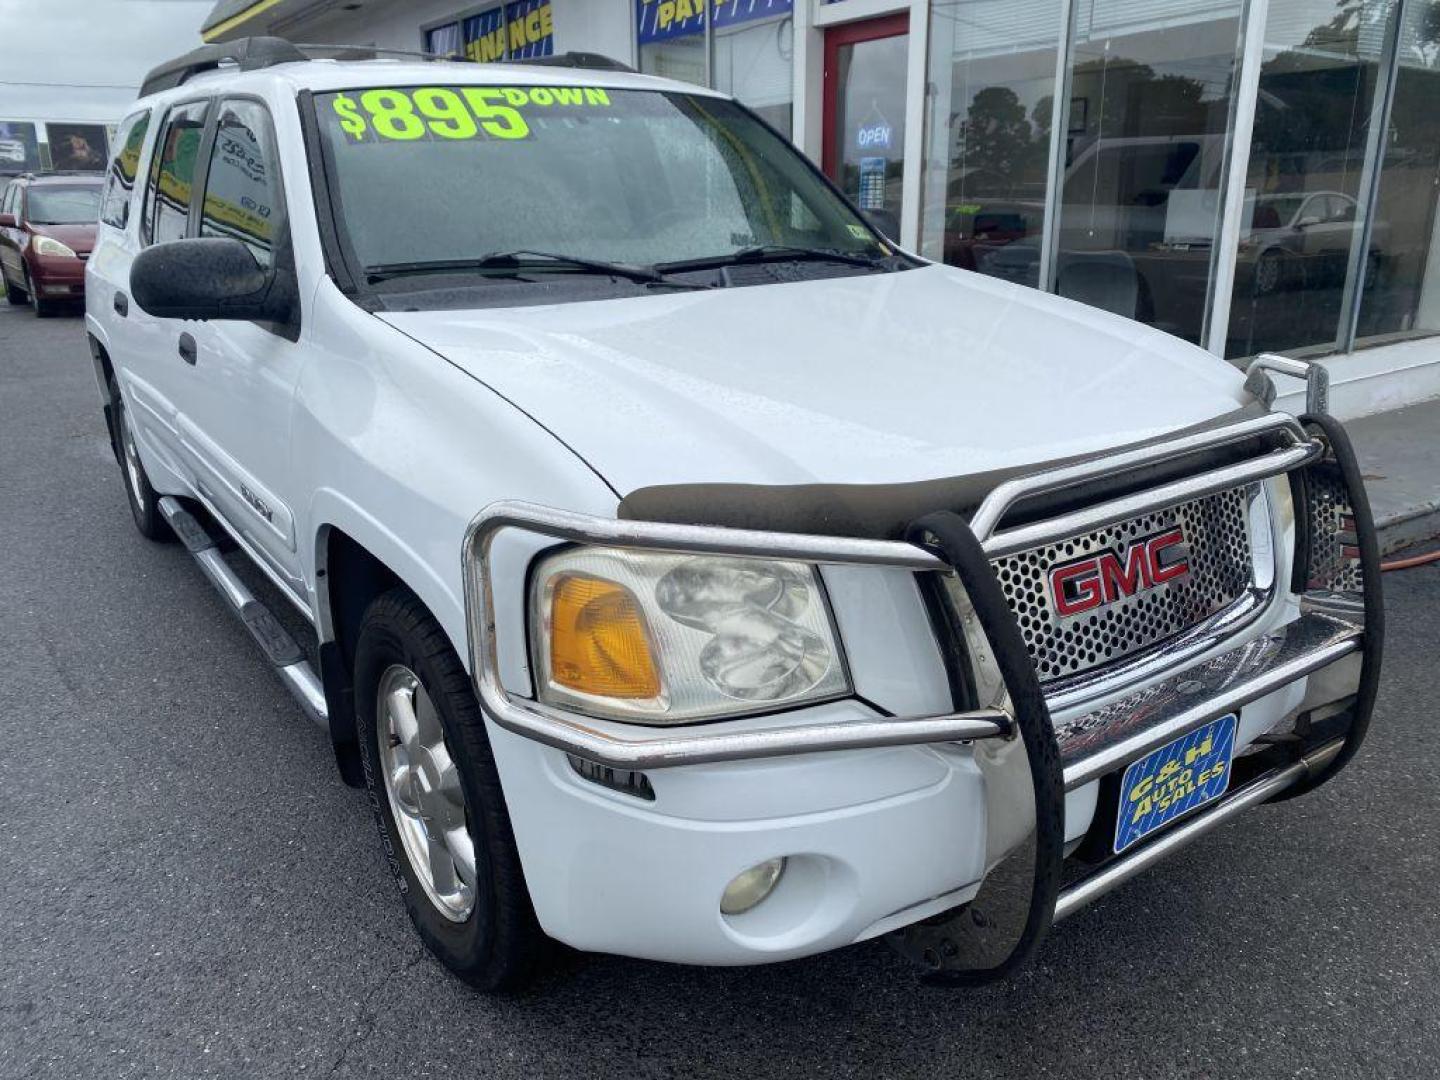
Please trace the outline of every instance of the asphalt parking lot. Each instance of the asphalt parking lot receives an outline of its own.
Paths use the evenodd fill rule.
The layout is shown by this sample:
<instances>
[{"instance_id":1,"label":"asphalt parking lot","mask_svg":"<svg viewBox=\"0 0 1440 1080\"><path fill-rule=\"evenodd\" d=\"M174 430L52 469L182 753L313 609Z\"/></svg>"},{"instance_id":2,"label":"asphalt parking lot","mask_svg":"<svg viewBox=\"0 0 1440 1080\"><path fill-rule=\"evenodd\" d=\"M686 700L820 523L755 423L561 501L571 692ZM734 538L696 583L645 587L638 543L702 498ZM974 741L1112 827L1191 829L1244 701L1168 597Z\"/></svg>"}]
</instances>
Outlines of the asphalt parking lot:
<instances>
[{"instance_id":1,"label":"asphalt parking lot","mask_svg":"<svg viewBox=\"0 0 1440 1080\"><path fill-rule=\"evenodd\" d=\"M1376 729L1353 768L1309 798L1256 810L1057 928L1038 964L1009 985L971 992L921 988L912 969L878 942L762 970L697 970L604 957L575 957L524 997L486 1000L448 976L422 949L393 890L362 795L339 784L325 737L307 722L179 547L151 545L134 531L107 443L79 316L38 320L26 309L0 308L0 476L7 506L0 532L0 1077L31 1078L383 1076L864 1077L1433 1077L1440 1055L1440 743L1435 733L1435 668L1440 656L1440 565L1387 576L1391 643Z\"/></svg>"}]
</instances>

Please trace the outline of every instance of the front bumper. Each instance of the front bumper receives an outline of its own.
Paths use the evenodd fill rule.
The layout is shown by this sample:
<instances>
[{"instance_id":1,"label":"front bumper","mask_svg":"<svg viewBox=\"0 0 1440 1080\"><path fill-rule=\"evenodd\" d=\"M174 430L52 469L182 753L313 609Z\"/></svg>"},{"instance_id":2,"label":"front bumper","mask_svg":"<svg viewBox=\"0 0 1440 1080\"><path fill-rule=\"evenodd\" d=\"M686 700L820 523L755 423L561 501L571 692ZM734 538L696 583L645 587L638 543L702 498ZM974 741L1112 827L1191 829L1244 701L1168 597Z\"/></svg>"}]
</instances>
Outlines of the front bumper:
<instances>
[{"instance_id":1,"label":"front bumper","mask_svg":"<svg viewBox=\"0 0 1440 1080\"><path fill-rule=\"evenodd\" d=\"M84 299L85 258L64 256L43 256L31 255L27 260L31 284L36 288L41 299L57 300L70 299Z\"/></svg>"},{"instance_id":2,"label":"front bumper","mask_svg":"<svg viewBox=\"0 0 1440 1080\"><path fill-rule=\"evenodd\" d=\"M1288 417L1269 416L1201 436L1003 484L970 520L976 551L992 557L1207 492L1321 467L1340 471L1355 510L1364 584L1362 595L1303 588L1299 609L1227 648L1186 656L1128 696L1054 722L1031 671L1019 670L1005 634L1014 617L989 605L985 634L1003 674L1001 696L971 710L892 718L850 701L760 720L658 732L556 713L503 684L496 632L496 602L485 574L494 538L509 528L589 543L903 567L919 573L956 573L974 598L999 595L983 561L950 559L911 544L603 520L513 504L491 507L475 521L466 547L467 595L474 635L473 663L537 915L547 932L579 948L693 963L744 964L800 956L897 930L902 950L941 970L958 950L939 914L965 906L1014 932L983 964L986 973L1006 971L1031 951L1050 924L1248 806L1328 777L1352 755L1367 721L1379 659L1378 554L1344 432L1321 418L1305 430ZM1103 780L1151 751L1232 711L1240 715L1236 785L1229 794L1118 857L1105 857L1062 885L1061 848L1091 826ZM1033 495L1258 432L1286 435L1287 445L1257 457L1049 519L1002 530L1007 507ZM772 898L740 917L723 916L717 906L726 881L750 865L784 855L790 866ZM571 758L623 772L650 770L656 800L649 804L581 778ZM1025 888L1008 888L1007 913L982 891L1002 863L1019 859Z\"/></svg>"}]
</instances>

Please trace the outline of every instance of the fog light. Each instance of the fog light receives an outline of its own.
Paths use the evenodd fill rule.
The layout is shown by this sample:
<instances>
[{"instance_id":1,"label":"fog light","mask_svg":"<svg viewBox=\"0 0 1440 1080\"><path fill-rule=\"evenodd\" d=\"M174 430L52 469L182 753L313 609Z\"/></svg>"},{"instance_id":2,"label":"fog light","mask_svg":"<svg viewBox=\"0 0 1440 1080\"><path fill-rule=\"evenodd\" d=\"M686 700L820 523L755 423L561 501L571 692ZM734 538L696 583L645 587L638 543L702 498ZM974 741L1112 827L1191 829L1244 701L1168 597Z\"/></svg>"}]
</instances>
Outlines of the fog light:
<instances>
[{"instance_id":1,"label":"fog light","mask_svg":"<svg viewBox=\"0 0 1440 1080\"><path fill-rule=\"evenodd\" d=\"M786 859L782 857L768 860L743 871L732 880L725 889L720 902L720 910L724 915L737 915L749 911L768 897L778 883L785 869Z\"/></svg>"}]
</instances>

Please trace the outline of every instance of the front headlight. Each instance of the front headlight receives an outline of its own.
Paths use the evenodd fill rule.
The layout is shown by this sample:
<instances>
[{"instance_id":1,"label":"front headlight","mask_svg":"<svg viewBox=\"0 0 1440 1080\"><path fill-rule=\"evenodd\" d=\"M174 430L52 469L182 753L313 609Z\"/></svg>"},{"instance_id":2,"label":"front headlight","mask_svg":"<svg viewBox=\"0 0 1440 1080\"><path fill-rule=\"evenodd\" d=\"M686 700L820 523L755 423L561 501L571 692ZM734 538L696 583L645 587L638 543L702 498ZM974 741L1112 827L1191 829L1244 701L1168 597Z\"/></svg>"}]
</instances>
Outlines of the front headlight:
<instances>
[{"instance_id":1,"label":"front headlight","mask_svg":"<svg viewBox=\"0 0 1440 1080\"><path fill-rule=\"evenodd\" d=\"M39 235L32 237L32 248L37 255L76 257L75 252L65 244L53 238Z\"/></svg>"},{"instance_id":2,"label":"front headlight","mask_svg":"<svg viewBox=\"0 0 1440 1080\"><path fill-rule=\"evenodd\" d=\"M848 695L850 686L828 605L814 568L804 563L710 556L676 555L594 547L567 548L540 561L531 585L530 633L540 701L568 709L632 722L670 724L771 709Z\"/></svg>"}]
</instances>

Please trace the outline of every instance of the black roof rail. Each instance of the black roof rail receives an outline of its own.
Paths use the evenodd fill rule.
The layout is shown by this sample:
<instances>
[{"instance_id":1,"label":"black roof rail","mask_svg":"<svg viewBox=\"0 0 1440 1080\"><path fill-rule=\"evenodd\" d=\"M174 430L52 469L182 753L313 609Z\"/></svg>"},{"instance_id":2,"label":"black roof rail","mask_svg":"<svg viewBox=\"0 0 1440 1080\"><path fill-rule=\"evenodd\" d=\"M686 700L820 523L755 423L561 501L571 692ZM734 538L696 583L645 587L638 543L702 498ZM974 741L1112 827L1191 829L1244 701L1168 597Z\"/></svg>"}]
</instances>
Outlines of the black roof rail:
<instances>
[{"instance_id":1,"label":"black roof rail","mask_svg":"<svg viewBox=\"0 0 1440 1080\"><path fill-rule=\"evenodd\" d=\"M220 67L224 63L234 63L242 70L254 70L282 63L308 60L306 54L288 40L275 37L250 37L224 43L203 46L154 68L145 76L140 89L141 97L182 85L193 75Z\"/></svg>"},{"instance_id":2,"label":"black roof rail","mask_svg":"<svg viewBox=\"0 0 1440 1080\"><path fill-rule=\"evenodd\" d=\"M283 63L301 62L322 57L339 60L370 60L387 56L408 57L431 61L471 62L464 56L350 45L296 44L278 37L250 37L224 43L204 46L152 69L146 76L140 88L141 97L181 85L194 75L219 68L223 63L233 63L241 70L256 70ZM570 51L565 53L516 61L525 64L634 73L635 68L598 53Z\"/></svg>"},{"instance_id":3,"label":"black roof rail","mask_svg":"<svg viewBox=\"0 0 1440 1080\"><path fill-rule=\"evenodd\" d=\"M533 65L591 69L635 73L635 69L628 65L599 53L570 51L564 53L530 59L520 59L509 62Z\"/></svg>"},{"instance_id":4,"label":"black roof rail","mask_svg":"<svg viewBox=\"0 0 1440 1080\"><path fill-rule=\"evenodd\" d=\"M461 54L445 54L415 50L406 50L364 45L313 44L301 43L294 45L310 59L324 58L342 61L354 61L373 60L388 57L412 58L427 61L472 62Z\"/></svg>"}]
</instances>

